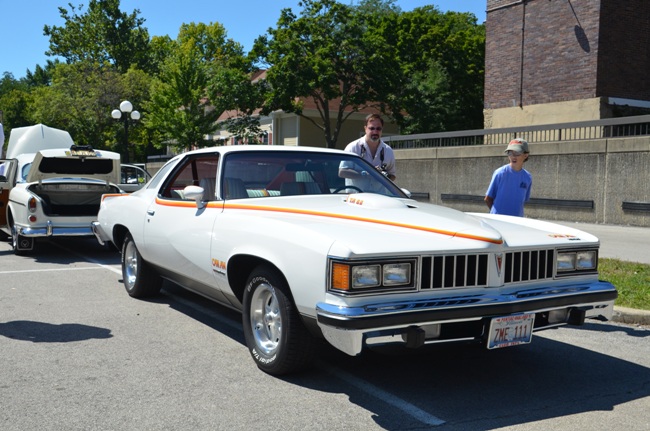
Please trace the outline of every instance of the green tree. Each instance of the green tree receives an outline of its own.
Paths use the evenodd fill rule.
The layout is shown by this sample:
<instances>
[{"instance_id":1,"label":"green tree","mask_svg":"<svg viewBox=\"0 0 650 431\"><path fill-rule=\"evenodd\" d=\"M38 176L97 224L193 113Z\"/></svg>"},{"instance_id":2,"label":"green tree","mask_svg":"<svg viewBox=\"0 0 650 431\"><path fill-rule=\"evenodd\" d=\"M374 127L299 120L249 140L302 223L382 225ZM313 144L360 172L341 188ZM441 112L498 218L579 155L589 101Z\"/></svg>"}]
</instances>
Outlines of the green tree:
<instances>
[{"instance_id":1,"label":"green tree","mask_svg":"<svg viewBox=\"0 0 650 431\"><path fill-rule=\"evenodd\" d=\"M148 47L149 41L148 30L142 26L145 20L138 17L140 12L137 8L130 14L120 11L120 0L90 0L86 11L82 14L83 4L76 7L69 3L70 11L59 6L60 15L65 21L64 27L44 25L44 35L50 38L49 50L45 54L53 56L60 56L66 59L67 63L88 62L101 65L112 64L119 72L124 73L133 65L144 70L148 70L150 60Z\"/></svg>"},{"instance_id":2,"label":"green tree","mask_svg":"<svg viewBox=\"0 0 650 431\"><path fill-rule=\"evenodd\" d=\"M53 69L61 62L57 59L53 60L47 60L45 67L38 65L35 66L34 72L28 69L25 76L24 80L30 87L34 87L50 85L52 80Z\"/></svg>"},{"instance_id":3,"label":"green tree","mask_svg":"<svg viewBox=\"0 0 650 431\"><path fill-rule=\"evenodd\" d=\"M297 114L322 130L328 147L335 148L343 122L351 115L370 106L379 106L386 82L395 79L394 51L376 32L368 32L372 18L356 9L333 0L304 0L300 18L294 15L290 9L283 10L275 28L256 40L252 52L257 61L268 68L266 80L269 88L264 107L264 112L280 109ZM305 101L311 102L315 107L318 118L305 111Z\"/></svg>"},{"instance_id":4,"label":"green tree","mask_svg":"<svg viewBox=\"0 0 650 431\"><path fill-rule=\"evenodd\" d=\"M152 85L150 102L146 106L148 113L143 122L156 141L155 146L172 145L180 149L188 149L205 146L212 142L204 140L205 135L213 134L218 127L216 121L224 108L210 100L209 87L214 87L214 82L211 83L211 71L231 65L243 64L243 56L241 46L226 37L226 31L220 23L207 24L183 24L167 58L160 67L160 74Z\"/></svg>"},{"instance_id":5,"label":"green tree","mask_svg":"<svg viewBox=\"0 0 650 431\"><path fill-rule=\"evenodd\" d=\"M168 56L176 48L176 41L172 40L168 35L163 36L152 36L149 46L149 58L150 60L148 72L153 76L158 76L163 65Z\"/></svg>"},{"instance_id":6,"label":"green tree","mask_svg":"<svg viewBox=\"0 0 650 431\"><path fill-rule=\"evenodd\" d=\"M386 41L396 48L395 66L399 68L402 76L387 92L385 98L387 111L392 114L402 128L402 133L419 133L482 128L483 110L485 31L484 25L477 25L475 16L469 13L441 12L433 6L426 6L412 11L390 16L384 16L381 24L375 27Z\"/></svg>"},{"instance_id":7,"label":"green tree","mask_svg":"<svg viewBox=\"0 0 650 431\"><path fill-rule=\"evenodd\" d=\"M0 96L4 95L14 90L24 90L24 91L28 90L28 87L24 81L15 79L12 73L8 72L4 72L0 81Z\"/></svg>"},{"instance_id":8,"label":"green tree","mask_svg":"<svg viewBox=\"0 0 650 431\"><path fill-rule=\"evenodd\" d=\"M68 131L76 144L91 145L96 148L113 149L106 144L113 141L115 126L110 116L110 111L119 105L119 99L123 92L120 74L109 68L86 62L79 62L75 64L60 64L53 70L52 85L33 88L29 116L32 124L41 123Z\"/></svg>"},{"instance_id":9,"label":"green tree","mask_svg":"<svg viewBox=\"0 0 650 431\"><path fill-rule=\"evenodd\" d=\"M2 107L2 123L7 143L12 128L27 126L32 124L27 116L28 108L31 102L31 96L29 92L18 88L14 88L4 93L0 94L0 107ZM4 142L0 142L0 150L4 147Z\"/></svg>"}]
</instances>

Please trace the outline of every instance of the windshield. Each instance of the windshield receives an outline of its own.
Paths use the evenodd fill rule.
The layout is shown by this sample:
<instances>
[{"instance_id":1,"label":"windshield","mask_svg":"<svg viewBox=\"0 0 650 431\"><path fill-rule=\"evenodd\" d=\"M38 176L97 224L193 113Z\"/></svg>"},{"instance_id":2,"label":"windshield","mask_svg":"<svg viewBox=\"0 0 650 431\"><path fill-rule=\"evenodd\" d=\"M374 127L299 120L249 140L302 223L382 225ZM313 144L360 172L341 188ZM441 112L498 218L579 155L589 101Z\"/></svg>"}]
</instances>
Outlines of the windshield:
<instances>
[{"instance_id":1,"label":"windshield","mask_svg":"<svg viewBox=\"0 0 650 431\"><path fill-rule=\"evenodd\" d=\"M402 198L406 197L397 186L363 159L351 153L279 152L261 151L259 152L240 152L227 155L224 162L221 197L229 198L264 197L311 194L356 193L367 192Z\"/></svg>"},{"instance_id":2,"label":"windshield","mask_svg":"<svg viewBox=\"0 0 650 431\"><path fill-rule=\"evenodd\" d=\"M26 182L26 179L28 175L32 165L32 163L31 162L22 166L19 177L16 182Z\"/></svg>"}]
</instances>

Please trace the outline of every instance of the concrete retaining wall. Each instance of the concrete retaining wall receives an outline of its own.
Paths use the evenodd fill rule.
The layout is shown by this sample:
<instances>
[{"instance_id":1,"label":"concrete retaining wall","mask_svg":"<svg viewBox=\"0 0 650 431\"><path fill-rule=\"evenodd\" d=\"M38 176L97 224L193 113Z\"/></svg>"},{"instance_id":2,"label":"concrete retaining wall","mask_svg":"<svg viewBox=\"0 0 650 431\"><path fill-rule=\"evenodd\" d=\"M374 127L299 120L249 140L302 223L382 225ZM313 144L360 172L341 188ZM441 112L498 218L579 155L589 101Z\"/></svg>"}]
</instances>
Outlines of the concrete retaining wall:
<instances>
[{"instance_id":1,"label":"concrete retaining wall","mask_svg":"<svg viewBox=\"0 0 650 431\"><path fill-rule=\"evenodd\" d=\"M635 137L592 140L588 141L530 144L531 156L524 166L533 176L532 198L536 201L526 205L526 217L554 220L570 220L578 222L650 227L650 137ZM406 150L396 150L398 185L416 193L428 193L428 201L470 212L487 212L487 206L478 198L485 195L493 170L506 163L505 146L477 146L433 148ZM441 195L456 195L456 199L442 199ZM584 205L590 202L594 205Z\"/></svg>"}]
</instances>

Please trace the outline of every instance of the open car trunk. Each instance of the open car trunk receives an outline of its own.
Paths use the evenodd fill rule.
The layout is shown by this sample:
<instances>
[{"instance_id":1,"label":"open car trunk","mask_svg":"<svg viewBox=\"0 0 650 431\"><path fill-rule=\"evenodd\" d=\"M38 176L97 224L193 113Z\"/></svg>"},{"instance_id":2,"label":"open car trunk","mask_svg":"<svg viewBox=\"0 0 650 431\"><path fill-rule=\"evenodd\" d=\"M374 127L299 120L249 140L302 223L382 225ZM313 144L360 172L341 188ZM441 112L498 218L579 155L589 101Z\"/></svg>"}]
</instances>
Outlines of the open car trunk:
<instances>
[{"instance_id":1,"label":"open car trunk","mask_svg":"<svg viewBox=\"0 0 650 431\"><path fill-rule=\"evenodd\" d=\"M103 184L92 184L75 182L67 183L55 182L57 183L39 183L31 185L28 190L40 197L43 202L43 210L46 215L51 216L92 216L98 213L100 206L102 193L120 193L119 188L113 185Z\"/></svg>"}]
</instances>

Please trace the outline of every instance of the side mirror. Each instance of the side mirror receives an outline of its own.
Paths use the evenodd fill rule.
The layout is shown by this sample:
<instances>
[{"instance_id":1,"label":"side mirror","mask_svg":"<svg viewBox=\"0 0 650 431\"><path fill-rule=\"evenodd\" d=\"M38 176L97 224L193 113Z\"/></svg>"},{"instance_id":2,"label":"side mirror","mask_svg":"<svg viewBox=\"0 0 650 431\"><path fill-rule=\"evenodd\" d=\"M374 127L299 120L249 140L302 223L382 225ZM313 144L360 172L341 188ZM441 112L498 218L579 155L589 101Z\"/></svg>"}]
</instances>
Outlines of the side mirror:
<instances>
[{"instance_id":1,"label":"side mirror","mask_svg":"<svg viewBox=\"0 0 650 431\"><path fill-rule=\"evenodd\" d=\"M183 194L186 199L192 199L196 201L197 208L201 209L205 207L206 205L205 201L203 201L204 189L201 187L191 185L193 186L186 186L183 190Z\"/></svg>"}]
</instances>

